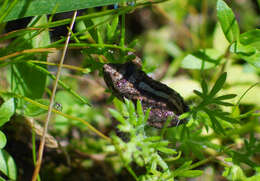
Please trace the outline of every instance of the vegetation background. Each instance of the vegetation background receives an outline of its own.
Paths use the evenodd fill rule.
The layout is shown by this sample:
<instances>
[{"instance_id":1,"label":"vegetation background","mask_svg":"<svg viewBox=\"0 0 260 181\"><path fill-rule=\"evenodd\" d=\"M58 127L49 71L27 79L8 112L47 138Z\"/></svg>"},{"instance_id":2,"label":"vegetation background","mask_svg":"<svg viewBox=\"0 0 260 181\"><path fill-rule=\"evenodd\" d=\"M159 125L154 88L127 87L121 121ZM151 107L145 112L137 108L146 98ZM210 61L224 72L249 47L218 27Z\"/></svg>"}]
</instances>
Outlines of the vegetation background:
<instances>
[{"instance_id":1,"label":"vegetation background","mask_svg":"<svg viewBox=\"0 0 260 181\"><path fill-rule=\"evenodd\" d=\"M260 68L260 0L220 0L216 1L208 0L197 1L193 0L73 0L39 0L35 1L17 0L2 0L0 4L0 181L11 180L64 180L163 180L167 181L180 180L237 180L255 181L260 180L260 111L260 86L259 82ZM142 59L142 69L153 78L166 84L181 94L191 109L188 113L181 116L189 119L188 123L177 127L158 129L149 127L146 123L149 112L143 112L140 101L136 106L129 100L122 102L113 97L103 81L102 65L110 62L123 63L131 59L127 52L133 52ZM124 133L125 139L116 135L116 129ZM57 84L57 92L53 91Z\"/></svg>"}]
</instances>

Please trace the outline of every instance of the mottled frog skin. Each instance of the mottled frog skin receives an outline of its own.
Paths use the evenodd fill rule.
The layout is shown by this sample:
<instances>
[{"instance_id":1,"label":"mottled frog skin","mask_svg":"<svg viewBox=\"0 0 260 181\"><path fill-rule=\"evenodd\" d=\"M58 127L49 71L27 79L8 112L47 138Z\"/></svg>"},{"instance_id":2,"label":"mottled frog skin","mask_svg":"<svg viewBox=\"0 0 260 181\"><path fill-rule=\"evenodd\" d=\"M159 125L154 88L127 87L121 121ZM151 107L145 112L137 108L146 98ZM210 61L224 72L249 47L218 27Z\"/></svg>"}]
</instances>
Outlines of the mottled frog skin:
<instances>
[{"instance_id":1,"label":"mottled frog skin","mask_svg":"<svg viewBox=\"0 0 260 181\"><path fill-rule=\"evenodd\" d=\"M148 121L148 125L158 128L163 128L168 117L171 116L171 120L168 126L169 127L177 126L187 121L185 120L180 120L178 116L189 110L187 105L184 103L183 99L177 92L170 88L166 85L149 77L146 73L141 70L140 65L133 62L128 62L124 64L104 64L103 69L104 75L104 79L109 89L111 89L114 95L121 100L125 98L131 100L136 104L137 100L141 100L142 105L144 112L149 108L151 109Z\"/></svg>"}]
</instances>

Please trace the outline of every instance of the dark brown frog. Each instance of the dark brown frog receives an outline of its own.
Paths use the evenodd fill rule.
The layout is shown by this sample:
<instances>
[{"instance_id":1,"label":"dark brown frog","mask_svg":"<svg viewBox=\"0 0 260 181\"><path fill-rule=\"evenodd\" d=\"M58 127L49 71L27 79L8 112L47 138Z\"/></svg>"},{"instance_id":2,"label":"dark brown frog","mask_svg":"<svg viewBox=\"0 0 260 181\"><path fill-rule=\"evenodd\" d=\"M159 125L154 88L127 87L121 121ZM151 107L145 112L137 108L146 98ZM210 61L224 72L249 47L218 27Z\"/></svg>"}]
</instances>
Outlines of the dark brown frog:
<instances>
[{"instance_id":1,"label":"dark brown frog","mask_svg":"<svg viewBox=\"0 0 260 181\"><path fill-rule=\"evenodd\" d=\"M183 99L177 92L170 88L166 85L149 77L146 73L141 70L140 64L132 61L122 64L114 64L110 63L103 66L104 75L104 79L107 85L114 95L121 100L125 98L132 100L135 104L139 100L141 100L142 105L144 112L149 108L151 109L149 115L148 124L154 127L158 128L162 128L166 121L169 116L171 117L168 127L178 126L178 125L183 123L187 120L180 120L179 115L183 114L189 110L187 105L184 103Z\"/></svg>"}]
</instances>

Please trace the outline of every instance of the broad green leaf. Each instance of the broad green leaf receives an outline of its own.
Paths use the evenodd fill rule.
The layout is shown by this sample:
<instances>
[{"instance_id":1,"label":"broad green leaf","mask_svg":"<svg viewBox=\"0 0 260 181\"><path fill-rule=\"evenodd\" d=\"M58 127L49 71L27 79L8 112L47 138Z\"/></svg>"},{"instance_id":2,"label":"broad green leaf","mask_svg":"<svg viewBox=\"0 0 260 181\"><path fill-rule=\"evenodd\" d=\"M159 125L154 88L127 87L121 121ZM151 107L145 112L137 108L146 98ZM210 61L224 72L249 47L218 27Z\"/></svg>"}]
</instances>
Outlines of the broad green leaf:
<instances>
[{"instance_id":1,"label":"broad green leaf","mask_svg":"<svg viewBox=\"0 0 260 181\"><path fill-rule=\"evenodd\" d=\"M29 103L26 105L25 112L24 111L25 115L32 116L32 117L37 116L41 114L43 114L47 112L47 110L43 109L40 108L40 107L30 103ZM45 99L40 99L35 101L37 101L37 102L47 106L49 105L49 100Z\"/></svg>"},{"instance_id":2,"label":"broad green leaf","mask_svg":"<svg viewBox=\"0 0 260 181\"><path fill-rule=\"evenodd\" d=\"M235 47L233 46L231 50L232 51L237 54L243 59L249 63L257 68L260 68L260 31L259 29L255 29L246 32L240 35L240 44L239 44Z\"/></svg>"},{"instance_id":3,"label":"broad green leaf","mask_svg":"<svg viewBox=\"0 0 260 181\"><path fill-rule=\"evenodd\" d=\"M1 105L0 110L0 127L4 125L5 123L9 121L12 115L14 114L15 110L14 99L12 98L8 100Z\"/></svg>"},{"instance_id":4,"label":"broad green leaf","mask_svg":"<svg viewBox=\"0 0 260 181\"><path fill-rule=\"evenodd\" d=\"M47 14L52 14L55 9L55 13L58 13L71 11L89 8L101 6L111 5L112 4L130 1L131 0L73 0L75 1L67 0L35 0L31 1L25 0L19 0L9 14L5 17L4 22L30 16L37 16Z\"/></svg>"},{"instance_id":5,"label":"broad green leaf","mask_svg":"<svg viewBox=\"0 0 260 181\"><path fill-rule=\"evenodd\" d=\"M253 29L255 30L251 30L244 33L240 35L240 43L244 45L251 45L251 46L256 48L256 49L260 50L260 29Z\"/></svg>"},{"instance_id":6,"label":"broad green leaf","mask_svg":"<svg viewBox=\"0 0 260 181\"><path fill-rule=\"evenodd\" d=\"M13 80L12 84L13 84L14 91L19 93L27 97L35 99L36 98L41 98L44 92L46 84L47 76L45 76L47 75L24 62L22 63L18 63L13 66ZM30 32L26 34L25 33L24 39L26 47L34 48L38 48L42 47L47 46L50 44L50 39L49 32L50 31L46 30L35 36L35 32ZM47 18L45 15L39 18L33 18L28 26L30 27L31 26L35 25L35 26L47 23ZM42 53L40 54L36 54L31 57L42 61L46 61L47 59L47 53ZM45 69L46 69L46 65L41 65L39 66Z\"/></svg>"},{"instance_id":7,"label":"broad green leaf","mask_svg":"<svg viewBox=\"0 0 260 181\"><path fill-rule=\"evenodd\" d=\"M50 45L51 41L50 38L49 29L42 31L41 33L34 37L31 41L32 47L35 48L45 47L49 45ZM29 25L31 24L32 25L37 26L45 24L48 22L47 16L45 15L42 16L38 18L33 18ZM33 35L32 33L28 33L27 36L29 36L28 39ZM41 59L45 60L47 58L43 57L45 58L41 58ZM43 55L46 56L48 55Z\"/></svg>"},{"instance_id":8,"label":"broad green leaf","mask_svg":"<svg viewBox=\"0 0 260 181\"><path fill-rule=\"evenodd\" d=\"M6 144L7 140L5 135L0 129L0 149L4 148Z\"/></svg>"},{"instance_id":9,"label":"broad green leaf","mask_svg":"<svg viewBox=\"0 0 260 181\"><path fill-rule=\"evenodd\" d=\"M44 90L46 82L46 75L38 70L35 69L30 66L26 63L19 63L13 66L13 77L14 83L13 81L13 86L16 92L30 98L36 99L34 98L41 98L44 92Z\"/></svg>"},{"instance_id":10,"label":"broad green leaf","mask_svg":"<svg viewBox=\"0 0 260 181\"><path fill-rule=\"evenodd\" d=\"M207 69L212 68L217 65L218 65L221 59L221 53L214 49L206 49L204 50L200 50L194 53L188 55L184 57L184 58L181 65L183 68L194 69L201 69L203 66L203 69Z\"/></svg>"},{"instance_id":11,"label":"broad green leaf","mask_svg":"<svg viewBox=\"0 0 260 181\"><path fill-rule=\"evenodd\" d=\"M212 97L217 94L217 91L218 93L223 86L226 80L227 75L226 71L225 73L221 74L221 76L220 76L211 90L209 96Z\"/></svg>"},{"instance_id":12,"label":"broad green leaf","mask_svg":"<svg viewBox=\"0 0 260 181\"><path fill-rule=\"evenodd\" d=\"M16 180L17 176L17 172L16 165L12 157L9 153L2 149L0 151L0 172L1 172L11 179L12 180Z\"/></svg>"},{"instance_id":13,"label":"broad green leaf","mask_svg":"<svg viewBox=\"0 0 260 181\"><path fill-rule=\"evenodd\" d=\"M238 56L246 61L257 68L260 68L260 51L258 45L248 44L250 45L244 45L240 43L235 43L230 47L230 51L237 54Z\"/></svg>"},{"instance_id":14,"label":"broad green leaf","mask_svg":"<svg viewBox=\"0 0 260 181\"><path fill-rule=\"evenodd\" d=\"M223 0L218 0L217 3L217 16L220 23L223 31L228 41L231 43L237 40L240 33L239 27L234 14L233 12L227 5Z\"/></svg>"},{"instance_id":15,"label":"broad green leaf","mask_svg":"<svg viewBox=\"0 0 260 181\"><path fill-rule=\"evenodd\" d=\"M233 43L230 47L230 51L233 53L235 53L240 56L249 57L255 54L256 52L256 48L255 48L250 45L244 45L240 43Z\"/></svg>"}]
</instances>

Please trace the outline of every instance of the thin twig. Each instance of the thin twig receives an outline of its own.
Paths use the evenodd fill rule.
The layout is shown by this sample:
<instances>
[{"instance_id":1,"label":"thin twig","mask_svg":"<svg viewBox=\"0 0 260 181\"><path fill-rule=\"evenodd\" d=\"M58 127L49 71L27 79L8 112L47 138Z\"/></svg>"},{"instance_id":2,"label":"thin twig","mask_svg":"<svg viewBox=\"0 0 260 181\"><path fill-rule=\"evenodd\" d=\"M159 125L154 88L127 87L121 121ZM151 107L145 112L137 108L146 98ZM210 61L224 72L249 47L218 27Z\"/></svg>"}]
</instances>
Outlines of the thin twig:
<instances>
[{"instance_id":1,"label":"thin twig","mask_svg":"<svg viewBox=\"0 0 260 181\"><path fill-rule=\"evenodd\" d=\"M67 37L62 54L62 56L58 68L55 81L53 87L52 94L50 100L49 109L48 107L48 112L44 127L44 132L42 137L41 140L38 153L38 158L35 169L33 174L32 181L36 181L38 175L40 170L42 159L44 148L45 140L48 128L48 123L49 123L52 111L52 108L54 103L54 99L58 83L58 82L61 72L62 65L64 61L65 56L70 38L71 32L76 18L77 12L78 11L75 11L70 25L70 31L68 31Z\"/></svg>"},{"instance_id":2,"label":"thin twig","mask_svg":"<svg viewBox=\"0 0 260 181\"><path fill-rule=\"evenodd\" d=\"M21 54L28 53L44 52L51 52L56 50L56 48L35 48L33 49L28 49L16 52L2 57L0 57L0 61L4 61L5 59L9 59L13 57L17 56Z\"/></svg>"}]
</instances>

